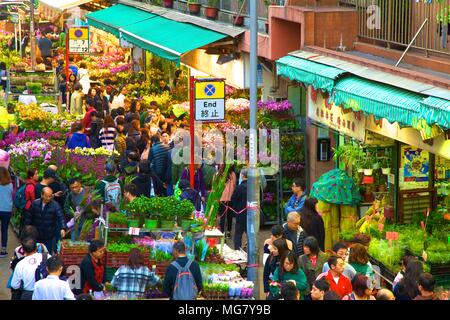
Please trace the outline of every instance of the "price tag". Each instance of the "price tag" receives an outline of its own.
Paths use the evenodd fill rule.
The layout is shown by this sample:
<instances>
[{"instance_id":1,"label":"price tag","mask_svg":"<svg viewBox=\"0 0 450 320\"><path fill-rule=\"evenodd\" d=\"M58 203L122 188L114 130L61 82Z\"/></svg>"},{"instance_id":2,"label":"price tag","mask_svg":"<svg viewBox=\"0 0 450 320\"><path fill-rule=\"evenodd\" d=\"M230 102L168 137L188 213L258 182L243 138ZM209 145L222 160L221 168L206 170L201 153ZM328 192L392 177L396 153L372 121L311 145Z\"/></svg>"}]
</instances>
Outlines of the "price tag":
<instances>
[{"instance_id":1,"label":"price tag","mask_svg":"<svg viewBox=\"0 0 450 320\"><path fill-rule=\"evenodd\" d=\"M384 228L384 224L383 223L379 223L378 226L379 233L380 232L382 232Z\"/></svg>"},{"instance_id":2,"label":"price tag","mask_svg":"<svg viewBox=\"0 0 450 320\"><path fill-rule=\"evenodd\" d=\"M140 233L140 228L129 227L129 231L128 233L129 235L133 235L138 236Z\"/></svg>"},{"instance_id":3,"label":"price tag","mask_svg":"<svg viewBox=\"0 0 450 320\"><path fill-rule=\"evenodd\" d=\"M420 223L422 230L425 230L425 226L424 221L421 221Z\"/></svg>"},{"instance_id":4,"label":"price tag","mask_svg":"<svg viewBox=\"0 0 450 320\"><path fill-rule=\"evenodd\" d=\"M398 236L399 236L398 232L386 232L386 239L389 240L398 240Z\"/></svg>"}]
</instances>

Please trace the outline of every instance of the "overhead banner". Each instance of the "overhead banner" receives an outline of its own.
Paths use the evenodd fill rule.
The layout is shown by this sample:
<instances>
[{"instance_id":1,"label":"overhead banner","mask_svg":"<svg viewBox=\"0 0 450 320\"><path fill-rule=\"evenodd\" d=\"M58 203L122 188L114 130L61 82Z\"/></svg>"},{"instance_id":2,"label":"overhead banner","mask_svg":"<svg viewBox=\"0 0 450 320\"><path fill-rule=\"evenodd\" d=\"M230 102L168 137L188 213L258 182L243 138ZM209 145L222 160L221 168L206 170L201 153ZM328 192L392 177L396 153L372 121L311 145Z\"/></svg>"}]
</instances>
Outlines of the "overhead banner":
<instances>
[{"instance_id":1,"label":"overhead banner","mask_svg":"<svg viewBox=\"0 0 450 320\"><path fill-rule=\"evenodd\" d=\"M356 139L362 142L365 142L365 116L360 112L354 112L350 110L344 112L341 107L336 106L333 104L328 104L326 99L323 98L321 93L314 93L311 86L308 87L308 117L311 119L345 135Z\"/></svg>"}]
</instances>

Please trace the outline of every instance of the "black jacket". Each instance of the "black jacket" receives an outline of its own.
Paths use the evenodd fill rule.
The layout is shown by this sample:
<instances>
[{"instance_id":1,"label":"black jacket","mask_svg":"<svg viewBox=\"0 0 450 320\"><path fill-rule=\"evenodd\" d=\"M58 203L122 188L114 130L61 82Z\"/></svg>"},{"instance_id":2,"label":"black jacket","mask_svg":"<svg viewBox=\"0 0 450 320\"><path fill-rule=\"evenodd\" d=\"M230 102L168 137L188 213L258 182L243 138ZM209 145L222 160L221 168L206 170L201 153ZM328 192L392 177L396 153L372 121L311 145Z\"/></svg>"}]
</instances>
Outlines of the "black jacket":
<instances>
[{"instance_id":1,"label":"black jacket","mask_svg":"<svg viewBox=\"0 0 450 320\"><path fill-rule=\"evenodd\" d=\"M236 222L239 223L246 223L247 215L247 209L246 211L247 203L247 180L245 180L238 186L237 186L231 198L230 205L233 209L235 211L239 213L240 214L236 214Z\"/></svg>"},{"instance_id":2,"label":"black jacket","mask_svg":"<svg viewBox=\"0 0 450 320\"><path fill-rule=\"evenodd\" d=\"M162 181L155 175L151 175L137 174L135 178L132 182L136 187L137 189L137 196L139 196L143 195L147 197L150 197L151 187L150 183L151 179L152 179L154 191L156 196L164 196L164 189L162 183Z\"/></svg>"},{"instance_id":3,"label":"black jacket","mask_svg":"<svg viewBox=\"0 0 450 320\"><path fill-rule=\"evenodd\" d=\"M280 260L279 256L273 256L271 253L267 259L265 264L264 267L263 279L264 287L264 291L265 293L270 292L270 286L269 284L271 280L270 279L270 275L273 274L280 264Z\"/></svg>"},{"instance_id":4,"label":"black jacket","mask_svg":"<svg viewBox=\"0 0 450 320\"><path fill-rule=\"evenodd\" d=\"M163 291L172 299L175 284L178 273L178 271L173 265L169 265L165 274L164 278L163 287ZM196 261L193 261L191 265L189 270L190 270L195 280L197 287L199 293L202 289L202 277L199 265ZM176 260L181 267L184 267L188 261L188 257L181 257Z\"/></svg>"},{"instance_id":5,"label":"black jacket","mask_svg":"<svg viewBox=\"0 0 450 320\"><path fill-rule=\"evenodd\" d=\"M83 290L86 281L93 287L95 291L101 291L103 290L102 283L106 283L106 272L104 272L103 276L103 280L101 284L97 283L97 282L94 277L94 268L92 264L92 260L90 254L87 254L80 264L81 278L81 290Z\"/></svg>"},{"instance_id":6,"label":"black jacket","mask_svg":"<svg viewBox=\"0 0 450 320\"><path fill-rule=\"evenodd\" d=\"M197 211L200 211L201 209L201 198L198 192L197 191L190 188L187 188L182 192L180 196L180 200L189 200L194 206Z\"/></svg>"},{"instance_id":7,"label":"black jacket","mask_svg":"<svg viewBox=\"0 0 450 320\"><path fill-rule=\"evenodd\" d=\"M303 247L303 243L307 236L308 236L306 232L303 230L300 234L298 241L297 242L297 237L296 232L289 230L289 229L286 222L283 226L284 231L286 235L286 238L292 242L293 246L293 250L296 254L298 258L299 257L304 254Z\"/></svg>"},{"instance_id":8,"label":"black jacket","mask_svg":"<svg viewBox=\"0 0 450 320\"><path fill-rule=\"evenodd\" d=\"M151 148L149 153L148 160L150 164L150 167L161 180L166 183L170 181L171 173L170 159L171 157L171 150L169 146L159 142L154 144Z\"/></svg>"},{"instance_id":9,"label":"black jacket","mask_svg":"<svg viewBox=\"0 0 450 320\"><path fill-rule=\"evenodd\" d=\"M52 199L45 207L42 211L42 200L37 198L32 204L29 211L24 211L24 225L31 225L35 226L38 231L39 235L38 241L42 242L51 238L54 236L57 225L63 229L67 229L67 228L62 210L59 204Z\"/></svg>"},{"instance_id":10,"label":"black jacket","mask_svg":"<svg viewBox=\"0 0 450 320\"><path fill-rule=\"evenodd\" d=\"M318 242L319 246L322 251L325 251L324 247L325 237L325 231L323 219L318 214L314 214L310 217L308 219L304 218L304 214L303 212L299 215L301 215L301 226L304 231L309 235L307 236L312 236L316 238Z\"/></svg>"},{"instance_id":11,"label":"black jacket","mask_svg":"<svg viewBox=\"0 0 450 320\"><path fill-rule=\"evenodd\" d=\"M98 119L96 120L91 122L90 128L90 132L89 136L92 148L98 148L102 147L102 144L99 137L100 135L100 130L104 127L104 123L102 119Z\"/></svg>"}]
</instances>

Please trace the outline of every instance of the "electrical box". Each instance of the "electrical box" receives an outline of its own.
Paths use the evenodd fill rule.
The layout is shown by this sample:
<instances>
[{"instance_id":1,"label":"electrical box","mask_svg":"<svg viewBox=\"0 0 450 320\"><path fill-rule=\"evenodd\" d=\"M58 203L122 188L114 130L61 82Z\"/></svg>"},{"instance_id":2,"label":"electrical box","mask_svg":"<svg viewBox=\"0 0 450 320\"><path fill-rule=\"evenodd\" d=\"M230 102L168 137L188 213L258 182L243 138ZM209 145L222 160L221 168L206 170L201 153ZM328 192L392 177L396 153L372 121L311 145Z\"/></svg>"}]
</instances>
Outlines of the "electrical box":
<instances>
[{"instance_id":1,"label":"electrical box","mask_svg":"<svg viewBox=\"0 0 450 320\"><path fill-rule=\"evenodd\" d=\"M317 161L327 162L330 161L331 157L330 138L320 138L318 139L317 148Z\"/></svg>"}]
</instances>

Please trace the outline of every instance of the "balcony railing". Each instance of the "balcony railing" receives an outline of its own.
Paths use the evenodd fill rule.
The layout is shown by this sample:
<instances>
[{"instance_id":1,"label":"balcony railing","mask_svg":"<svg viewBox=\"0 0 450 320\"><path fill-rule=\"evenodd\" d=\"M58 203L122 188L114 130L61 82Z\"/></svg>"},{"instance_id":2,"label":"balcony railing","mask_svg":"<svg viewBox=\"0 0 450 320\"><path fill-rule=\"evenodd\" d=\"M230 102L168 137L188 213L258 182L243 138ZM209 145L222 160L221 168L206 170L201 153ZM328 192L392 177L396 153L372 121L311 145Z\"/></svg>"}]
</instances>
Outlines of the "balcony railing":
<instances>
[{"instance_id":1,"label":"balcony railing","mask_svg":"<svg viewBox=\"0 0 450 320\"><path fill-rule=\"evenodd\" d=\"M396 46L402 49L410 43L426 19L427 22L413 43L412 47L418 49L423 49L427 56L429 52L436 52L450 55L450 34L449 30L450 16L450 0L434 1L430 3L422 1L418 2L410 0L354 0L357 9L359 13L359 37L384 42L388 47L392 47ZM341 2L353 2L350 0L341 0Z\"/></svg>"}]
</instances>

